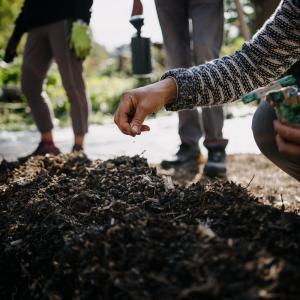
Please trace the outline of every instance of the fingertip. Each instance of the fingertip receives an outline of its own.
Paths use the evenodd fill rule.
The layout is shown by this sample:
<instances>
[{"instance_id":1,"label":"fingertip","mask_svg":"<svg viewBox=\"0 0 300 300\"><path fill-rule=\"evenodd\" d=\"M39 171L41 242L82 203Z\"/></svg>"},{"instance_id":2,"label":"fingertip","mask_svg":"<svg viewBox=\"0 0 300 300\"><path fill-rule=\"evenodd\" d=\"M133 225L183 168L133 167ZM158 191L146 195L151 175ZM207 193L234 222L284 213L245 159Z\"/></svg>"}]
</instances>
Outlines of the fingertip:
<instances>
[{"instance_id":1,"label":"fingertip","mask_svg":"<svg viewBox=\"0 0 300 300\"><path fill-rule=\"evenodd\" d=\"M150 131L150 127L147 125L142 125L141 130L143 132L145 132Z\"/></svg>"},{"instance_id":2,"label":"fingertip","mask_svg":"<svg viewBox=\"0 0 300 300\"><path fill-rule=\"evenodd\" d=\"M131 124L130 127L131 127L131 131L136 135L140 135L141 131L141 127L135 124Z\"/></svg>"}]
</instances>

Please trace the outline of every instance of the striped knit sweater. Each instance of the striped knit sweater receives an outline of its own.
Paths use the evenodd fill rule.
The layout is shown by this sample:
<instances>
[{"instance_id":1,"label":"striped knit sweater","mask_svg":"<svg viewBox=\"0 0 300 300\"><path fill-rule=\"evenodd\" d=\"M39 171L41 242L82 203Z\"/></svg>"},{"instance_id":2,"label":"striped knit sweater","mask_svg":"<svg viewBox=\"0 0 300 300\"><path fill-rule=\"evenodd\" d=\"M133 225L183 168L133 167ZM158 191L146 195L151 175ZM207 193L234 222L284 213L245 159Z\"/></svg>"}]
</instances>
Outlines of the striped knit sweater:
<instances>
[{"instance_id":1,"label":"striped knit sweater","mask_svg":"<svg viewBox=\"0 0 300 300\"><path fill-rule=\"evenodd\" d=\"M261 30L256 34L250 42L245 43L241 50L230 56L226 56L220 59L214 60L206 64L186 69L181 68L168 71L162 77L162 79L170 77L175 79L177 86L177 98L171 103L166 106L166 110L178 110L192 108L196 106L215 105L221 104L239 99L242 95L267 84L278 78L292 66L296 62L300 60L300 6L298 0L283 0L274 14L265 24Z\"/></svg>"}]
</instances>

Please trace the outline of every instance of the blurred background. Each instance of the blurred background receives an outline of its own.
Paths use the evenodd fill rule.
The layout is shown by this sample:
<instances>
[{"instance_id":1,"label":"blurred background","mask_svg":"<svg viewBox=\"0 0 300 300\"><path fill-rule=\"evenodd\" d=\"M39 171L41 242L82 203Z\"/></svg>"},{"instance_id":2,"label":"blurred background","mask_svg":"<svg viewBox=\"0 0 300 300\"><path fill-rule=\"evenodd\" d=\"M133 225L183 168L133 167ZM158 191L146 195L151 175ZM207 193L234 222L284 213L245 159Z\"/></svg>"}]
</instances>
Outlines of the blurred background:
<instances>
[{"instance_id":1,"label":"blurred background","mask_svg":"<svg viewBox=\"0 0 300 300\"><path fill-rule=\"evenodd\" d=\"M95 0L91 24L94 40L94 45L92 54L85 62L87 88L92 104L92 110L91 123L96 124L101 124L111 119L123 91L144 83L132 76L130 50L130 39L134 33L134 29L129 22L132 5L132 0ZM34 128L26 102L19 90L21 56L25 38L23 36L23 42L19 48L19 57L9 69L0 68L0 130L26 130ZM162 37L153 0L144 0L145 25L142 33L152 39L152 51L154 71L152 77L148 80L157 81L166 68L164 51L162 45ZM52 101L57 126L64 127L70 125L69 111L70 107L63 88L58 71L55 65L51 69L47 84L47 91ZM263 24L264 20L270 16L280 1L276 0L241 0L243 12L251 36ZM226 19L224 45L222 51L222 55L229 54L240 48L244 40L241 33L240 24L234 0L226 0ZM14 26L14 21L23 2L22 0L0 0L0 58L3 57L6 44Z\"/></svg>"}]
</instances>

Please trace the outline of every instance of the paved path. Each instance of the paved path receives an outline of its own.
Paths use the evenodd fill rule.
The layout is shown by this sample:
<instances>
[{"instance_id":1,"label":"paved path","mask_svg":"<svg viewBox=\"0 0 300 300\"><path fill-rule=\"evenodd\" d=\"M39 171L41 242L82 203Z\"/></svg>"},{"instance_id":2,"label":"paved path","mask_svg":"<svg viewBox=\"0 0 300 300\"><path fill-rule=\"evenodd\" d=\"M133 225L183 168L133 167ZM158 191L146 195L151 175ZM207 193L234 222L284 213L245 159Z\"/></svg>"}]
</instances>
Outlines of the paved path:
<instances>
[{"instance_id":1,"label":"paved path","mask_svg":"<svg viewBox=\"0 0 300 300\"><path fill-rule=\"evenodd\" d=\"M121 155L129 155L142 154L152 163L157 163L164 159L169 158L174 154L179 144L179 138L177 134L177 114L173 114L166 116L160 116L147 122L151 127L150 133L146 133L136 138L131 138L120 133L114 124L96 125L90 126L90 130L86 140L86 152L90 158L95 159L99 158L104 159L112 158ZM252 116L248 116L225 120L224 131L224 136L230 140L227 150L227 154L246 153L260 153L253 139L251 131L251 122ZM39 140L39 134L35 131L5 132L0 132L0 153L1 157L9 160L13 160L19 157L27 155L34 150ZM63 152L67 152L71 150L73 139L71 128L57 128L54 132L55 139L59 147Z\"/></svg>"}]
</instances>

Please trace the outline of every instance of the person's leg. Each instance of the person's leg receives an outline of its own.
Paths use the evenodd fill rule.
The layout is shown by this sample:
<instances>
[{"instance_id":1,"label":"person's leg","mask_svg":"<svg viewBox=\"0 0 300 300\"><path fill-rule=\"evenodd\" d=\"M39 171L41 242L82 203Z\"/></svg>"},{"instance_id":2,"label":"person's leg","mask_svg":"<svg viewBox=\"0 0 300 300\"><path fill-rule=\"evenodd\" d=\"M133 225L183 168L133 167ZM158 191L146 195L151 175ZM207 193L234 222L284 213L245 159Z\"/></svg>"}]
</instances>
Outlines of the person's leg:
<instances>
[{"instance_id":1,"label":"person's leg","mask_svg":"<svg viewBox=\"0 0 300 300\"><path fill-rule=\"evenodd\" d=\"M278 150L276 142L276 134L273 127L273 121L277 118L276 114L274 110L267 102L263 101L257 109L253 118L252 125L253 134L256 142L258 146L262 153L276 165L284 171L293 177L300 181L300 160L280 153Z\"/></svg>"},{"instance_id":2,"label":"person's leg","mask_svg":"<svg viewBox=\"0 0 300 300\"><path fill-rule=\"evenodd\" d=\"M169 68L187 67L191 67L191 58L190 37L189 30L188 11L187 0L155 0L156 7L160 25L162 32L164 44L167 56L167 64Z\"/></svg>"},{"instance_id":3,"label":"person's leg","mask_svg":"<svg viewBox=\"0 0 300 300\"><path fill-rule=\"evenodd\" d=\"M189 13L192 20L192 34L194 61L196 65L202 64L218 57L222 45L223 39L224 15L224 7L223 0L213 0L209 1L197 0L189 0ZM205 136L204 144L209 152L209 158L204 170L205 175L213 177L216 176L224 176L226 172L226 167L224 162L225 152L225 148L228 141L223 138L223 132L222 134L224 119L223 108L219 106L203 108L202 111L202 117Z\"/></svg>"},{"instance_id":4,"label":"person's leg","mask_svg":"<svg viewBox=\"0 0 300 300\"><path fill-rule=\"evenodd\" d=\"M57 63L68 98L71 104L71 112L72 124L75 137L73 150L79 150L83 148L84 137L88 130L89 102L87 98L83 76L83 62L78 59L70 48L70 33L71 23L67 20L55 23L49 26L49 36L51 47L55 60Z\"/></svg>"},{"instance_id":5,"label":"person's leg","mask_svg":"<svg viewBox=\"0 0 300 300\"><path fill-rule=\"evenodd\" d=\"M167 56L167 64L169 68L185 67L189 67L192 65L191 52L191 45L189 25L188 6L187 0L180 0L176 1L170 0L155 0L159 20L163 36L165 49ZM199 140L202 135L199 115L197 109L185 110L178 112L179 120L179 134L181 141L181 145L177 155L177 159L179 164L184 162L190 159L197 160L199 156ZM164 164L169 161L163 161L161 165L166 165Z\"/></svg>"},{"instance_id":6,"label":"person's leg","mask_svg":"<svg viewBox=\"0 0 300 300\"><path fill-rule=\"evenodd\" d=\"M224 7L223 0L213 0L209 1L197 0L189 0L189 10L192 21L193 30L192 33L193 46L194 60L196 65L199 65L218 57L220 52L223 40L224 18ZM211 107L203 108L202 113L203 123L205 134L205 144L218 143L218 142L223 143L223 136L222 131L224 119L222 107L214 106L216 107Z\"/></svg>"},{"instance_id":7,"label":"person's leg","mask_svg":"<svg viewBox=\"0 0 300 300\"><path fill-rule=\"evenodd\" d=\"M200 122L200 118L198 110L196 108L194 109L190 109L182 110L178 112L179 118L179 131L178 129L179 134L182 144L191 145L194 149L199 149L199 141L202 135L202 130Z\"/></svg>"},{"instance_id":8,"label":"person's leg","mask_svg":"<svg viewBox=\"0 0 300 300\"><path fill-rule=\"evenodd\" d=\"M41 143L33 155L51 153L57 154L59 151L55 146L53 142L52 131L53 127L52 118L53 114L50 102L45 91L43 91L43 84L52 61L52 55L50 45L44 30L39 28L29 32L23 55L23 60L21 76L21 89L27 99L32 114L37 127L41 134Z\"/></svg>"}]
</instances>

